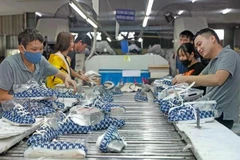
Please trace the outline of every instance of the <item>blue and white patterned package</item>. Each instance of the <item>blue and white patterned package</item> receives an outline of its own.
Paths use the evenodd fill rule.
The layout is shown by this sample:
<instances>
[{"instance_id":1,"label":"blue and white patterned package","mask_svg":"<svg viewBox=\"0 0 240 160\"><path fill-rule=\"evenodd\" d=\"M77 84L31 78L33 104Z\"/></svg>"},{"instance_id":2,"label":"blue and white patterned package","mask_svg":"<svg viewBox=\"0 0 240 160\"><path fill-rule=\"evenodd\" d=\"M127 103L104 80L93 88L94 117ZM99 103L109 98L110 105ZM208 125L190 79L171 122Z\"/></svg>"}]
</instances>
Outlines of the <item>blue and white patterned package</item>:
<instances>
[{"instance_id":1,"label":"blue and white patterned package","mask_svg":"<svg viewBox=\"0 0 240 160\"><path fill-rule=\"evenodd\" d=\"M104 119L98 124L94 125L93 128L94 131L106 129L111 125L113 125L117 127L118 128L120 128L124 126L125 124L125 120L115 118L108 116L110 115L105 115Z\"/></svg>"},{"instance_id":2,"label":"blue and white patterned package","mask_svg":"<svg viewBox=\"0 0 240 160\"><path fill-rule=\"evenodd\" d=\"M14 94L14 98L22 98L37 99L51 98L56 96L56 92L52 89L42 87L38 87L36 86L34 87L28 88L28 89L21 92L16 93Z\"/></svg>"},{"instance_id":3,"label":"blue and white patterned package","mask_svg":"<svg viewBox=\"0 0 240 160\"><path fill-rule=\"evenodd\" d=\"M83 144L76 142L75 143L62 141L53 141L51 142L45 142L37 144L34 144L27 149L24 153L24 157L33 158L42 158L40 157L59 159L81 159L85 157L87 153L87 149Z\"/></svg>"},{"instance_id":4,"label":"blue and white patterned package","mask_svg":"<svg viewBox=\"0 0 240 160\"><path fill-rule=\"evenodd\" d=\"M106 153L107 152L121 152L124 147L128 145L127 144L119 134L116 126L111 125L103 135L99 136L97 141L96 145L99 149L101 151Z\"/></svg>"},{"instance_id":5,"label":"blue and white patterned package","mask_svg":"<svg viewBox=\"0 0 240 160\"><path fill-rule=\"evenodd\" d=\"M25 101L25 103L23 105L28 111L36 117L43 117L53 113L56 112L55 108L53 106L53 102L48 100L42 100L38 101L34 100L27 100L29 101Z\"/></svg>"},{"instance_id":6,"label":"blue and white patterned package","mask_svg":"<svg viewBox=\"0 0 240 160\"><path fill-rule=\"evenodd\" d=\"M45 142L50 142L54 139L58 137L60 134L60 132L52 127L50 126L46 126L44 125L42 126L33 133L31 137L28 139L27 143L29 146L32 145L41 144Z\"/></svg>"},{"instance_id":7,"label":"blue and white patterned package","mask_svg":"<svg viewBox=\"0 0 240 160\"><path fill-rule=\"evenodd\" d=\"M147 94L146 93L141 91L142 90L138 90L135 95L134 98L135 101L140 102L147 102L148 100Z\"/></svg>"},{"instance_id":8,"label":"blue and white patterned package","mask_svg":"<svg viewBox=\"0 0 240 160\"><path fill-rule=\"evenodd\" d=\"M174 97L170 99L165 100L167 99L164 99L160 101L159 102L160 109L164 114L168 114L169 109L173 107L181 106L183 103L183 102L182 98Z\"/></svg>"},{"instance_id":9,"label":"blue and white patterned package","mask_svg":"<svg viewBox=\"0 0 240 160\"><path fill-rule=\"evenodd\" d=\"M22 105L18 104L16 105L12 108L8 110L3 111L2 114L2 120L13 125L30 125L34 124L36 120L35 121L35 117L26 110Z\"/></svg>"},{"instance_id":10,"label":"blue and white patterned package","mask_svg":"<svg viewBox=\"0 0 240 160\"><path fill-rule=\"evenodd\" d=\"M169 110L168 116L168 120L169 122L188 123L196 123L197 119L197 113L196 109L199 109L200 113L199 114L200 118L200 122L209 122L214 121L216 105L216 101L208 101L210 102L204 101L205 102L197 101L193 102L188 102L183 105L179 107L174 107Z\"/></svg>"},{"instance_id":11,"label":"blue and white patterned package","mask_svg":"<svg viewBox=\"0 0 240 160\"><path fill-rule=\"evenodd\" d=\"M72 118L67 116L60 125L59 130L60 133L63 134L85 134L90 132L99 130L106 129L111 125L114 125L120 128L125 125L125 121L120 119L121 120L107 116L103 117L105 118L99 122L99 124L87 126L82 126L77 123L76 122L72 120Z\"/></svg>"},{"instance_id":12,"label":"blue and white patterned package","mask_svg":"<svg viewBox=\"0 0 240 160\"><path fill-rule=\"evenodd\" d=\"M73 91L69 90L62 92L61 93L58 89L58 91L56 91L56 96L59 98L83 98L81 94L75 93Z\"/></svg>"}]
</instances>

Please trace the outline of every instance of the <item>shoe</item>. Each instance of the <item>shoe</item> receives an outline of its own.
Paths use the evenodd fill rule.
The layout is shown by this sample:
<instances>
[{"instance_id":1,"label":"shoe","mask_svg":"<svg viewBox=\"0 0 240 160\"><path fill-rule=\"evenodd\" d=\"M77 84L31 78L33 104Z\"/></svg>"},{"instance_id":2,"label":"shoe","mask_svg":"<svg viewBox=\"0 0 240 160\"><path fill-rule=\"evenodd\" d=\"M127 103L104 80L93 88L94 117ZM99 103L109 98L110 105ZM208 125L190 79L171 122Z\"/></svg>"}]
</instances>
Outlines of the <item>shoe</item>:
<instances>
[{"instance_id":1,"label":"shoe","mask_svg":"<svg viewBox=\"0 0 240 160\"><path fill-rule=\"evenodd\" d=\"M51 98L56 96L56 92L52 89L47 88L43 87L34 87L30 88L24 91L16 93L14 95L15 98L29 98L36 99Z\"/></svg>"},{"instance_id":2,"label":"shoe","mask_svg":"<svg viewBox=\"0 0 240 160\"><path fill-rule=\"evenodd\" d=\"M36 117L43 117L53 113L56 112L55 108L53 108L53 102L45 100L41 100L43 101L33 101L27 102L29 101L24 102L23 106L33 115Z\"/></svg>"},{"instance_id":3,"label":"shoe","mask_svg":"<svg viewBox=\"0 0 240 160\"><path fill-rule=\"evenodd\" d=\"M127 144L119 134L116 126L111 125L103 135L99 136L97 141L96 145L99 149L101 151L105 153L110 152L121 152L122 150Z\"/></svg>"},{"instance_id":4,"label":"shoe","mask_svg":"<svg viewBox=\"0 0 240 160\"><path fill-rule=\"evenodd\" d=\"M56 94L59 99L59 97L62 98L83 98L80 94L76 93L73 93L73 91L67 90L69 91L61 92L58 91Z\"/></svg>"},{"instance_id":5,"label":"shoe","mask_svg":"<svg viewBox=\"0 0 240 160\"><path fill-rule=\"evenodd\" d=\"M159 103L160 109L164 114L168 114L168 113L170 109L170 108L180 106L183 104L183 100L176 97L172 97L174 98L160 100Z\"/></svg>"},{"instance_id":6,"label":"shoe","mask_svg":"<svg viewBox=\"0 0 240 160\"><path fill-rule=\"evenodd\" d=\"M60 132L56 129L54 129L54 128L47 125L44 125L42 126L33 133L31 137L28 139L27 144L30 146L38 144L41 144L46 142L50 142L54 139L58 137L60 134Z\"/></svg>"},{"instance_id":7,"label":"shoe","mask_svg":"<svg viewBox=\"0 0 240 160\"><path fill-rule=\"evenodd\" d=\"M34 144L30 147L24 152L24 157L33 158L39 158L44 157L48 159L50 158L57 159L72 159L72 158L76 159L81 159L85 157L87 152L87 150L85 146L79 143L75 143L60 141L54 141L50 142L45 142L37 144Z\"/></svg>"},{"instance_id":8,"label":"shoe","mask_svg":"<svg viewBox=\"0 0 240 160\"><path fill-rule=\"evenodd\" d=\"M16 107L9 109L11 110L6 110L2 112L2 120L10 124L15 125L30 125L34 124L36 120L35 121L35 117L26 110L22 105L18 104L16 105L14 106Z\"/></svg>"},{"instance_id":9,"label":"shoe","mask_svg":"<svg viewBox=\"0 0 240 160\"><path fill-rule=\"evenodd\" d=\"M82 126L74 122L71 118L72 117L66 117L61 123L59 129L60 134L66 135L67 134L85 134L93 131L93 126Z\"/></svg>"},{"instance_id":10,"label":"shoe","mask_svg":"<svg viewBox=\"0 0 240 160\"><path fill-rule=\"evenodd\" d=\"M121 90L119 89L121 88L115 87L112 92L112 95L115 96L122 96L123 94Z\"/></svg>"},{"instance_id":11,"label":"shoe","mask_svg":"<svg viewBox=\"0 0 240 160\"><path fill-rule=\"evenodd\" d=\"M138 102L148 102L148 98L146 93L141 91L142 90L138 90L134 97L134 100Z\"/></svg>"},{"instance_id":12,"label":"shoe","mask_svg":"<svg viewBox=\"0 0 240 160\"><path fill-rule=\"evenodd\" d=\"M202 102L200 101L196 101L194 102L188 102L179 107L174 107L169 110L168 115L168 120L169 122L188 123L196 123L197 121L197 113L196 109L199 109L200 122L202 123L205 122L210 122L214 121L214 111L216 108L216 101L206 101Z\"/></svg>"},{"instance_id":13,"label":"shoe","mask_svg":"<svg viewBox=\"0 0 240 160\"><path fill-rule=\"evenodd\" d=\"M103 101L104 101L109 103L114 101L113 96L113 95L109 93L105 93L105 95L104 93L102 97Z\"/></svg>"},{"instance_id":14,"label":"shoe","mask_svg":"<svg viewBox=\"0 0 240 160\"><path fill-rule=\"evenodd\" d=\"M117 127L118 128L120 128L124 126L125 125L125 121L121 119L114 118L107 115L105 115L104 119L98 124L97 124L93 126L93 131L101 130L106 129L110 126L113 125Z\"/></svg>"},{"instance_id":15,"label":"shoe","mask_svg":"<svg viewBox=\"0 0 240 160\"><path fill-rule=\"evenodd\" d=\"M105 89L110 90L114 88L115 84L114 83L110 81L106 81L105 83L104 81L103 87L104 85Z\"/></svg>"}]
</instances>

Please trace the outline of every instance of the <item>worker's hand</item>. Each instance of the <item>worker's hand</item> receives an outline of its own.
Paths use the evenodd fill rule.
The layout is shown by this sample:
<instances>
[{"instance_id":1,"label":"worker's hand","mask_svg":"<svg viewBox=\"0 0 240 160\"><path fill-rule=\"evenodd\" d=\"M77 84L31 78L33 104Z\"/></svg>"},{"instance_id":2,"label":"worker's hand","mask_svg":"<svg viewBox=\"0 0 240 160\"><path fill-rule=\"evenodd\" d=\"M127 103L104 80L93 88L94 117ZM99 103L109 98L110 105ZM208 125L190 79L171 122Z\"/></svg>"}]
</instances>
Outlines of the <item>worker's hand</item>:
<instances>
[{"instance_id":1,"label":"worker's hand","mask_svg":"<svg viewBox=\"0 0 240 160\"><path fill-rule=\"evenodd\" d=\"M80 75L82 76L80 78L85 81L87 82L91 81L88 79L90 78L84 75Z\"/></svg>"},{"instance_id":2,"label":"worker's hand","mask_svg":"<svg viewBox=\"0 0 240 160\"><path fill-rule=\"evenodd\" d=\"M83 71L78 71L78 74L83 75L86 73Z\"/></svg>"},{"instance_id":3,"label":"worker's hand","mask_svg":"<svg viewBox=\"0 0 240 160\"><path fill-rule=\"evenodd\" d=\"M64 82L66 87L69 88L69 86L72 86L74 90L75 93L77 89L76 84L76 82L69 77L71 76L66 76L65 81Z\"/></svg>"},{"instance_id":4,"label":"worker's hand","mask_svg":"<svg viewBox=\"0 0 240 160\"><path fill-rule=\"evenodd\" d=\"M173 78L172 83L173 85L181 83L186 82L186 76L183 76L182 74L178 74L180 75L177 75Z\"/></svg>"}]
</instances>

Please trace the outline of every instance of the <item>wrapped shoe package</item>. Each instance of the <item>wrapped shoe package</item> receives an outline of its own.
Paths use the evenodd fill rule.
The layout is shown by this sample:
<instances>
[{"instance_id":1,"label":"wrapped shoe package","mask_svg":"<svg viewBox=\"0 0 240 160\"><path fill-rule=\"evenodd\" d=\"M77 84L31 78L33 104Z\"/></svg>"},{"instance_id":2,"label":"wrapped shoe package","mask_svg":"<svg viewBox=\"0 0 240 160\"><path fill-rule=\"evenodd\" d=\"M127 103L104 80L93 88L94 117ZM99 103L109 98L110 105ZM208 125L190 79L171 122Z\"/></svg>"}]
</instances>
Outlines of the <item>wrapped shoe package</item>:
<instances>
[{"instance_id":1,"label":"wrapped shoe package","mask_svg":"<svg viewBox=\"0 0 240 160\"><path fill-rule=\"evenodd\" d=\"M81 159L85 158L87 151L86 147L82 143L74 142L76 143L71 142L59 141L55 140L51 142L45 142L37 144L34 144L27 149L24 153L24 157L31 158L44 158L63 159Z\"/></svg>"},{"instance_id":2,"label":"wrapped shoe package","mask_svg":"<svg viewBox=\"0 0 240 160\"><path fill-rule=\"evenodd\" d=\"M146 92L142 91L139 89L136 93L134 97L134 100L138 102L147 102L148 100L148 98Z\"/></svg>"},{"instance_id":3,"label":"wrapped shoe package","mask_svg":"<svg viewBox=\"0 0 240 160\"><path fill-rule=\"evenodd\" d=\"M35 123L35 121L36 121L34 116L29 112L28 112L26 108L19 104L14 104L16 105L12 108L7 110L3 110L2 115L2 120L12 125L22 126L31 125Z\"/></svg>"},{"instance_id":4,"label":"wrapped shoe package","mask_svg":"<svg viewBox=\"0 0 240 160\"><path fill-rule=\"evenodd\" d=\"M31 79L25 84L17 85L16 84L13 86L14 96L16 98L39 99L50 99L54 97L56 97L56 92L52 89L47 88L43 86L38 85L38 84L35 80Z\"/></svg>"},{"instance_id":5,"label":"wrapped shoe package","mask_svg":"<svg viewBox=\"0 0 240 160\"><path fill-rule=\"evenodd\" d=\"M51 142L52 140L56 138L60 135L59 128L59 122L58 124L59 119L56 117L53 117L49 118L45 118L42 126L35 131L30 137L27 142L28 145L30 146L36 144L40 144L46 142Z\"/></svg>"},{"instance_id":6,"label":"wrapped shoe package","mask_svg":"<svg viewBox=\"0 0 240 160\"><path fill-rule=\"evenodd\" d=\"M97 148L101 151L106 153L107 152L121 152L126 145L127 147L127 143L124 140L119 134L116 126L112 125L111 125L104 134L98 137L96 144Z\"/></svg>"},{"instance_id":7,"label":"wrapped shoe package","mask_svg":"<svg viewBox=\"0 0 240 160\"><path fill-rule=\"evenodd\" d=\"M200 121L201 123L210 122L214 121L214 118L218 116L216 108L217 103L215 102L217 101L196 101L192 102L187 102L182 105L183 106L175 107L171 108L168 113L168 120L169 122L186 123L196 123L197 121L197 110L199 110Z\"/></svg>"}]
</instances>

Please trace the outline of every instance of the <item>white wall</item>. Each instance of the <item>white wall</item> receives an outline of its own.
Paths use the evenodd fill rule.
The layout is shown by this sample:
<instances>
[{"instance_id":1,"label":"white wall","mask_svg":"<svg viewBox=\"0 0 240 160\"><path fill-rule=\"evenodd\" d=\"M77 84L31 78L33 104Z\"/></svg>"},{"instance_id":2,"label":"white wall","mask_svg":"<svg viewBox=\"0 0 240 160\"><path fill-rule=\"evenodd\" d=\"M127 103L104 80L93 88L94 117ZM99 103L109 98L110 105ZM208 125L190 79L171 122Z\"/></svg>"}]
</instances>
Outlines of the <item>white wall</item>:
<instances>
[{"instance_id":1,"label":"white wall","mask_svg":"<svg viewBox=\"0 0 240 160\"><path fill-rule=\"evenodd\" d=\"M89 60L85 62L86 67L86 71L91 70L98 72L99 69L133 69L148 70L148 66L151 65L168 65L168 63L165 59L158 55L98 55L100 56L95 56L93 57Z\"/></svg>"}]
</instances>

